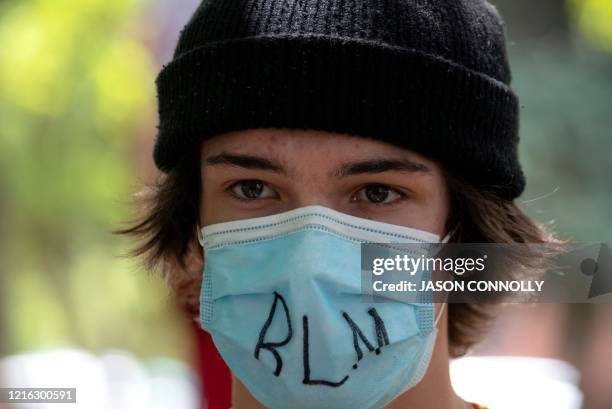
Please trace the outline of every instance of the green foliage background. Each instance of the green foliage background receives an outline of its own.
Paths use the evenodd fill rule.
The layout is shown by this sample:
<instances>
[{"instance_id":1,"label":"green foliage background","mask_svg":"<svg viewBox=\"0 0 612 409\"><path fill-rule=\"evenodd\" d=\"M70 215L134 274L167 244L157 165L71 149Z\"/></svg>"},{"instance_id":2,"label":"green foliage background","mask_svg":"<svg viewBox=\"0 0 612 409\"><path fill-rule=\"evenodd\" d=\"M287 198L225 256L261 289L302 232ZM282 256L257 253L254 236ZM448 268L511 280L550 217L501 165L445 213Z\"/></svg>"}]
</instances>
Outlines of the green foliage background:
<instances>
[{"instance_id":1,"label":"green foliage background","mask_svg":"<svg viewBox=\"0 0 612 409\"><path fill-rule=\"evenodd\" d=\"M148 23L141 11L155 3L142 0L21 0L0 2L0 355L69 343L93 350L114 345L142 355L157 354L181 356L186 333L173 308L159 301L166 296L160 281L145 274L136 263L117 256L130 247L128 241L108 233L132 214L126 199L141 186L137 162L142 136L152 139L155 120L154 78L157 69L140 33ZM529 187L522 199L527 211L544 223L552 220L558 233L585 241L612 241L612 7L611 0L569 0L550 3L569 21L570 40L554 46L521 37L522 19L509 22L514 85L522 101L522 139L521 152ZM502 11L516 9L519 1L499 1Z\"/></svg>"},{"instance_id":2,"label":"green foliage background","mask_svg":"<svg viewBox=\"0 0 612 409\"><path fill-rule=\"evenodd\" d=\"M121 347L140 354L180 355L185 335L170 306L163 303L165 291L159 281L148 277L135 262L119 257L130 245L110 232L131 215L127 199L139 187L134 151L138 134L150 129L154 118L154 63L139 37L138 14L144 4L135 0L25 0L0 3L0 190L0 264L1 303L2 309L0 355L55 345L76 344L93 350L103 347Z\"/></svg>"},{"instance_id":3,"label":"green foliage background","mask_svg":"<svg viewBox=\"0 0 612 409\"><path fill-rule=\"evenodd\" d=\"M509 47L514 79L513 85L522 101L520 154L528 180L528 187L522 198L526 209L532 216L549 225L562 237L587 242L612 242L612 0L554 0L548 2L560 8L567 20L567 38L557 33L558 38L521 38L521 20L508 21L508 29L511 42ZM502 12L513 4L509 1L500 3ZM528 2L534 8L538 8L538 2Z\"/></svg>"}]
</instances>

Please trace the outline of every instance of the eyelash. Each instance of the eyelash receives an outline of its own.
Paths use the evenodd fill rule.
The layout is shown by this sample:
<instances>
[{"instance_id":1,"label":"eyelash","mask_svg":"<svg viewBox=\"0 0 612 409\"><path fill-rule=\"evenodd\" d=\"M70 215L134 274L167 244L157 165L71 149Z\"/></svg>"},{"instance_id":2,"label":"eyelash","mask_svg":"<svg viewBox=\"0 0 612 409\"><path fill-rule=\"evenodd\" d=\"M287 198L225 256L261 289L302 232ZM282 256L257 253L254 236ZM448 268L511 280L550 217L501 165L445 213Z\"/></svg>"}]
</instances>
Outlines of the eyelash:
<instances>
[{"instance_id":1,"label":"eyelash","mask_svg":"<svg viewBox=\"0 0 612 409\"><path fill-rule=\"evenodd\" d=\"M357 202L354 199L360 192L369 187L376 186L386 187L390 192L398 195L398 198L389 203L385 203L383 202L379 203L368 201L365 202L369 205L380 206L390 206L395 205L398 201L402 201L408 198L408 194L385 184L377 183L369 183L362 186L353 193L350 200L352 202ZM234 199L244 203L250 203L267 198L248 198L237 195L233 190L242 183L251 182L259 182L263 184L265 189L266 188L272 189L276 194L276 191L268 183L258 180L249 179L247 180L241 180L231 184L226 190Z\"/></svg>"},{"instance_id":2,"label":"eyelash","mask_svg":"<svg viewBox=\"0 0 612 409\"><path fill-rule=\"evenodd\" d=\"M226 190L231 197L241 202L246 203L251 203L255 201L264 199L266 198L252 198L242 197L236 194L233 190L238 186L245 183L250 182L256 182L260 183L264 185L263 189L267 188L272 189L276 194L276 190L272 188L269 184L260 180L254 179L246 179L244 180L240 180L231 184L231 185L226 188Z\"/></svg>"},{"instance_id":3,"label":"eyelash","mask_svg":"<svg viewBox=\"0 0 612 409\"><path fill-rule=\"evenodd\" d=\"M390 193L394 193L398 195L398 198L388 203L379 203L368 201L365 203L370 206L375 206L379 207L390 206L396 205L399 202L405 200L409 195L405 193L386 184L378 183L369 183L362 186L358 189L351 196L351 201L353 201L353 198L357 196L360 192L369 187L378 186L384 187L388 189Z\"/></svg>"}]
</instances>

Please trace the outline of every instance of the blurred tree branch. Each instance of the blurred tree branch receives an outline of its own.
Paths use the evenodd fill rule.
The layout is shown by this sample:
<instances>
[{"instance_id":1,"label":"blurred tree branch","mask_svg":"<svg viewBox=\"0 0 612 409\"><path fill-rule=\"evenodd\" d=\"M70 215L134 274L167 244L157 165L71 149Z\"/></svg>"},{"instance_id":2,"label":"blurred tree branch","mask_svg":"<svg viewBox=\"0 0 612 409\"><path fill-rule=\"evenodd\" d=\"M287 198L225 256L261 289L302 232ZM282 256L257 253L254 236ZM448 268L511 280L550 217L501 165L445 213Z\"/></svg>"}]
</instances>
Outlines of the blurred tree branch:
<instances>
[{"instance_id":1,"label":"blurred tree branch","mask_svg":"<svg viewBox=\"0 0 612 409\"><path fill-rule=\"evenodd\" d=\"M497 7L506 22L510 42L529 42L529 46L556 47L563 47L567 45L569 38L569 23L566 11L565 0L491 0Z\"/></svg>"}]
</instances>

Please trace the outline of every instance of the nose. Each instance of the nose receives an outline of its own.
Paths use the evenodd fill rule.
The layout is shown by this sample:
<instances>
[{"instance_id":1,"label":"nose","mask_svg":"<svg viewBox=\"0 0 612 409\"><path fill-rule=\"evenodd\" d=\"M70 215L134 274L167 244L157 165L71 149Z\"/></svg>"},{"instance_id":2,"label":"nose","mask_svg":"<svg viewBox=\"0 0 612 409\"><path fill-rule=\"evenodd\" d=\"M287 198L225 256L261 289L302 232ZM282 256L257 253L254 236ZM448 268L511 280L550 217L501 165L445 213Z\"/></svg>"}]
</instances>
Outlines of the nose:
<instances>
[{"instance_id":1,"label":"nose","mask_svg":"<svg viewBox=\"0 0 612 409\"><path fill-rule=\"evenodd\" d=\"M315 205L327 207L336 210L340 211L338 204L329 198L325 197L321 197L317 198L310 197L303 200L296 200L291 204L292 208L298 208L302 207Z\"/></svg>"},{"instance_id":2,"label":"nose","mask_svg":"<svg viewBox=\"0 0 612 409\"><path fill-rule=\"evenodd\" d=\"M297 208L314 205L323 206L334 210L341 211L341 200L338 194L333 192L329 183L310 184L310 183L298 189L297 188L293 198L288 204L293 208Z\"/></svg>"}]
</instances>

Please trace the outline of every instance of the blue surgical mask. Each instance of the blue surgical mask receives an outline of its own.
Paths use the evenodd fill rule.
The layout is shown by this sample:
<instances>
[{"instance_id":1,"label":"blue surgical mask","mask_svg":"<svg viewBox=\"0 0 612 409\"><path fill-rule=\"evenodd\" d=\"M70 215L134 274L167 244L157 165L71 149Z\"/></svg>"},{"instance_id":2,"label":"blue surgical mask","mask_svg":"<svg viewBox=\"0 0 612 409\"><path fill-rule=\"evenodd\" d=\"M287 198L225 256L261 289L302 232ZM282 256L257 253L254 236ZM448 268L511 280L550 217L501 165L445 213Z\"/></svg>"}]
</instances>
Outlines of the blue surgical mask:
<instances>
[{"instance_id":1,"label":"blue surgical mask","mask_svg":"<svg viewBox=\"0 0 612 409\"><path fill-rule=\"evenodd\" d=\"M392 300L385 302L367 302L362 293L360 243L439 243L439 236L427 232L351 216L320 206L308 206L272 216L208 225L200 230L205 262L200 300L200 317L202 328L211 334L216 347L231 370L259 402L272 409L381 408L400 394L416 385L422 378L429 364L437 332L433 303L408 303Z\"/></svg>"}]
</instances>

